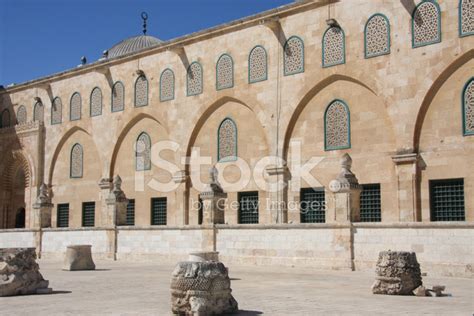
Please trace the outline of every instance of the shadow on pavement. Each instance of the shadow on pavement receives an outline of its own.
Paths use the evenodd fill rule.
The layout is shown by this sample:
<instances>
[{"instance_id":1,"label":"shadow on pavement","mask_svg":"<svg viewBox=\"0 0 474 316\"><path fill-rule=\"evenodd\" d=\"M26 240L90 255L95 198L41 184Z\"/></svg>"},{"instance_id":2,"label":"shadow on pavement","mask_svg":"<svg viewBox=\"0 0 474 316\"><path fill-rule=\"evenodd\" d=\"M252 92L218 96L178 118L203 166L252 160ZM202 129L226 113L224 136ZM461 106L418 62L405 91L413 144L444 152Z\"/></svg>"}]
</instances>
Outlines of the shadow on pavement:
<instances>
[{"instance_id":1,"label":"shadow on pavement","mask_svg":"<svg viewBox=\"0 0 474 316\"><path fill-rule=\"evenodd\" d=\"M236 313L232 315L244 316L248 316L261 315L264 313L259 311L244 310L240 310Z\"/></svg>"}]
</instances>

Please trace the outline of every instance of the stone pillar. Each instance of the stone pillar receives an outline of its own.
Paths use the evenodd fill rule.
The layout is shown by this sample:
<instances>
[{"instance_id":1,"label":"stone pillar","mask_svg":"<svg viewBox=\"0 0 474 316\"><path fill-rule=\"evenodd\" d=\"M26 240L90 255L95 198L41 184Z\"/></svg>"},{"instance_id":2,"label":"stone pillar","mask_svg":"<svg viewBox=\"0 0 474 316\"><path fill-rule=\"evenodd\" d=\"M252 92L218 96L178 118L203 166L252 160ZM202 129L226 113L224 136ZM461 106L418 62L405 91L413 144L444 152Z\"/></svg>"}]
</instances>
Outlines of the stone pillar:
<instances>
[{"instance_id":1,"label":"stone pillar","mask_svg":"<svg viewBox=\"0 0 474 316\"><path fill-rule=\"evenodd\" d=\"M187 182L189 177L185 170L181 170L173 175L173 181L180 186L175 190L176 198L176 223L179 225L184 226L189 224L189 218L187 196L188 191Z\"/></svg>"},{"instance_id":2,"label":"stone pillar","mask_svg":"<svg viewBox=\"0 0 474 316\"><path fill-rule=\"evenodd\" d=\"M334 218L335 222L344 223L356 222L360 221L360 194L362 190L355 175L351 172L352 161L351 157L346 152L341 160L341 171L337 178L331 181L329 186L331 191L334 193Z\"/></svg>"},{"instance_id":3,"label":"stone pillar","mask_svg":"<svg viewBox=\"0 0 474 316\"><path fill-rule=\"evenodd\" d=\"M35 203L33 205L33 214L31 224L31 228L44 228L51 227L51 218L53 206L50 199L47 186L43 183L40 187L39 193Z\"/></svg>"},{"instance_id":4,"label":"stone pillar","mask_svg":"<svg viewBox=\"0 0 474 316\"><path fill-rule=\"evenodd\" d=\"M203 238L202 251L207 252L216 252L216 231L215 224L225 224L225 213L224 215L225 201L227 195L223 190L218 180L218 174L217 169L214 167L210 169L210 182L205 191L200 194L203 205Z\"/></svg>"},{"instance_id":5,"label":"stone pillar","mask_svg":"<svg viewBox=\"0 0 474 316\"><path fill-rule=\"evenodd\" d=\"M288 221L287 196L288 182L291 179L289 170L287 166L279 166L277 167L270 167L266 168L266 172L269 178L271 184L268 192L269 206L268 204L269 209L268 210L271 214L271 224L280 223L287 223Z\"/></svg>"},{"instance_id":6,"label":"stone pillar","mask_svg":"<svg viewBox=\"0 0 474 316\"><path fill-rule=\"evenodd\" d=\"M114 177L113 184L113 188L110 192L106 200L107 208L107 212L102 220L102 225L105 227L113 227L127 224L126 223L126 215L128 200L125 195L121 188L122 181L119 175Z\"/></svg>"},{"instance_id":7,"label":"stone pillar","mask_svg":"<svg viewBox=\"0 0 474 316\"><path fill-rule=\"evenodd\" d=\"M112 188L112 179L108 178L102 178L99 182L98 184L100 189L100 213L99 217L98 226L106 226L106 220L108 212L108 209L107 200L109 196L110 191Z\"/></svg>"},{"instance_id":8,"label":"stone pillar","mask_svg":"<svg viewBox=\"0 0 474 316\"><path fill-rule=\"evenodd\" d=\"M419 211L419 175L418 164L419 156L415 152L410 154L402 154L391 157L395 164L397 179L397 194L398 200L399 220L402 222L411 222L420 220Z\"/></svg>"}]
</instances>

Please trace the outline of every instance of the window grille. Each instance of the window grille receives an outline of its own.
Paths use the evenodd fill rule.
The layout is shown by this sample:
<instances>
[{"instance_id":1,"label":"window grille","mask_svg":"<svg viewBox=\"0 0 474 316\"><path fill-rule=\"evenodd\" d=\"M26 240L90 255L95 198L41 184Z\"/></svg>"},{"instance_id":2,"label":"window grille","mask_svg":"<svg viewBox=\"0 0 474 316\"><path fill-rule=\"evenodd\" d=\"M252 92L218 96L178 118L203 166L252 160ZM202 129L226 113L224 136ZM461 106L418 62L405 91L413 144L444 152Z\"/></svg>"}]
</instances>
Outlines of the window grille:
<instances>
[{"instance_id":1,"label":"window grille","mask_svg":"<svg viewBox=\"0 0 474 316\"><path fill-rule=\"evenodd\" d=\"M135 224L135 200L133 199L129 199L127 206L126 215L126 225L129 226L134 226Z\"/></svg>"},{"instance_id":2,"label":"window grille","mask_svg":"<svg viewBox=\"0 0 474 316\"><path fill-rule=\"evenodd\" d=\"M83 203L82 212L82 226L85 227L94 227L95 225L95 202L85 202Z\"/></svg>"},{"instance_id":3,"label":"window grille","mask_svg":"<svg viewBox=\"0 0 474 316\"><path fill-rule=\"evenodd\" d=\"M241 192L238 194L239 204L239 212L238 216L239 224L258 224L259 220L259 201L258 192L256 191L254 192Z\"/></svg>"},{"instance_id":4,"label":"window grille","mask_svg":"<svg viewBox=\"0 0 474 316\"><path fill-rule=\"evenodd\" d=\"M151 225L166 225L167 223L167 198L152 198L151 203Z\"/></svg>"},{"instance_id":5,"label":"window grille","mask_svg":"<svg viewBox=\"0 0 474 316\"><path fill-rule=\"evenodd\" d=\"M58 204L57 207L57 227L69 227L69 204Z\"/></svg>"},{"instance_id":6,"label":"window grille","mask_svg":"<svg viewBox=\"0 0 474 316\"><path fill-rule=\"evenodd\" d=\"M300 217L301 223L325 223L326 206L325 197L325 192L324 188L305 188L301 189L300 198Z\"/></svg>"},{"instance_id":7,"label":"window grille","mask_svg":"<svg viewBox=\"0 0 474 316\"><path fill-rule=\"evenodd\" d=\"M360 222L381 222L381 195L380 184L364 184L362 186L363 190L360 197Z\"/></svg>"},{"instance_id":8,"label":"window grille","mask_svg":"<svg viewBox=\"0 0 474 316\"><path fill-rule=\"evenodd\" d=\"M431 217L431 221L464 221L465 219L464 183L464 179L448 179L446 180L430 180L430 195Z\"/></svg>"}]
</instances>

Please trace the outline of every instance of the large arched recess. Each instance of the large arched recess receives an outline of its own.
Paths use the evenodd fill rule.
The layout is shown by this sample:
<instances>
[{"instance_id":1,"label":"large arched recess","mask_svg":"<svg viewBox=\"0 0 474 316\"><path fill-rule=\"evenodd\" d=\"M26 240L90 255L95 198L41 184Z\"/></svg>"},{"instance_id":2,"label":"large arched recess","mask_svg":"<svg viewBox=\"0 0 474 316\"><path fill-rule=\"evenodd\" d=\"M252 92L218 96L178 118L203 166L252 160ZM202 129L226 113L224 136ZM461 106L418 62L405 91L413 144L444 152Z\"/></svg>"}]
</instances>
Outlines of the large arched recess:
<instances>
[{"instance_id":1,"label":"large arched recess","mask_svg":"<svg viewBox=\"0 0 474 316\"><path fill-rule=\"evenodd\" d=\"M175 212L175 194L174 190L170 191L163 185L169 183L173 184L171 170L162 166L156 164L158 152L152 152L152 161L150 170L136 170L136 164L135 147L137 139L142 133L146 133L149 137L151 142L152 148L158 146L164 142L170 141L167 129L162 123L152 116L144 113L141 113L130 120L121 131L112 154L109 175L110 179L118 174L122 179L122 188L128 199L135 199L135 225L142 226L149 226L151 222L150 215L150 202L152 198L167 198L167 225L176 225ZM176 165L177 153L171 150L165 150L159 153L159 158L168 162Z\"/></svg>"},{"instance_id":2,"label":"large arched recess","mask_svg":"<svg viewBox=\"0 0 474 316\"><path fill-rule=\"evenodd\" d=\"M257 162L262 158L270 155L270 146L267 136L265 115L258 105L251 105L231 97L223 97L201 111L201 115L193 127L186 150L186 156L191 157L192 149L200 149L200 156L209 157L212 165L216 165L221 172L220 176L225 190L228 194L228 205L237 200L238 192L243 191L259 191L259 200L264 201L266 197L266 192L257 186L253 178L250 178L248 183L242 178L239 170L236 166L235 160L217 162L218 142L218 128L224 119L229 118L234 122L237 128L237 156L248 165L252 173ZM185 207L190 224L197 224L198 220L196 202L202 189L191 180L187 181L187 202L190 207ZM192 165L188 164L184 168L194 181L199 177L201 183L208 183L210 165L204 165L198 170L193 170ZM232 224L237 223L238 210L227 208L225 212L225 221ZM259 222L264 223L269 221L268 215L263 206L259 213ZM224 182L239 184L235 187L226 186Z\"/></svg>"},{"instance_id":3,"label":"large arched recess","mask_svg":"<svg viewBox=\"0 0 474 316\"><path fill-rule=\"evenodd\" d=\"M445 69L434 82L423 101L417 120L414 142L416 148L421 157L421 175L420 188L422 221L431 221L430 206L430 197L429 186L431 180L450 179L462 178L464 182L464 193L465 217L467 221L474 221L474 176L472 172L472 158L474 154L474 136L464 136L463 132L462 97L466 83L472 78L474 66L473 51L458 58Z\"/></svg>"},{"instance_id":4,"label":"large arched recess","mask_svg":"<svg viewBox=\"0 0 474 316\"><path fill-rule=\"evenodd\" d=\"M314 158L323 160L313 168L310 173L317 181L313 184L302 178L300 184L296 180L297 176L293 173L288 190L288 201L299 200L300 188L319 187L328 188L330 181L336 178L341 169L340 158L345 153L349 153L353 160L353 170L361 184L379 183L381 187L382 199L382 221L390 221L399 218L392 205L397 205L396 186L393 163L391 158L395 151L396 143L395 134L389 114L383 98L377 95L374 90L360 80L342 75L333 75L323 80L310 89L297 105L290 119L286 129L283 148L283 158L287 161L289 169L294 171L297 163L304 164ZM348 106L350 113L350 148L338 150L325 151L325 126L324 121L326 108L335 100L341 100ZM300 222L300 215L298 210L289 211L288 220L295 222ZM327 222L334 214L327 213L326 218ZM332 198L325 201L331 206Z\"/></svg>"},{"instance_id":5,"label":"large arched recess","mask_svg":"<svg viewBox=\"0 0 474 316\"><path fill-rule=\"evenodd\" d=\"M96 216L96 225L98 222L100 207L100 190L98 184L101 177L101 162L100 155L92 137L89 132L79 127L75 127L64 134L54 152L50 167L49 182L51 188L53 204L69 204L69 227L80 227L82 224L82 204L85 202L95 202ZM82 177L71 178L71 150L75 144L79 144L82 148L83 152ZM53 212L52 217L53 226L57 223L56 212Z\"/></svg>"}]
</instances>

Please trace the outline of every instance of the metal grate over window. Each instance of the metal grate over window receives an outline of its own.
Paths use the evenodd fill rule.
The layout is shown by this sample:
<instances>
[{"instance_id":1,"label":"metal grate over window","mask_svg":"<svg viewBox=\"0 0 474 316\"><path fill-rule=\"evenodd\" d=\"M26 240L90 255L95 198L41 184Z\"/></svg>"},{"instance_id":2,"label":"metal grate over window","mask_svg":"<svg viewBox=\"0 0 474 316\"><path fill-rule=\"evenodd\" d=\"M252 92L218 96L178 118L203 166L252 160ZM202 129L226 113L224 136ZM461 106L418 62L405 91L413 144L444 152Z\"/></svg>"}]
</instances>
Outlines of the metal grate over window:
<instances>
[{"instance_id":1,"label":"metal grate over window","mask_svg":"<svg viewBox=\"0 0 474 316\"><path fill-rule=\"evenodd\" d=\"M239 214L238 216L239 224L258 224L259 220L259 200L257 191L253 191L251 192L241 192L238 194L239 204Z\"/></svg>"},{"instance_id":2,"label":"metal grate over window","mask_svg":"<svg viewBox=\"0 0 474 316\"><path fill-rule=\"evenodd\" d=\"M360 197L360 222L381 222L381 197L380 184L362 184L363 190Z\"/></svg>"},{"instance_id":3,"label":"metal grate over window","mask_svg":"<svg viewBox=\"0 0 474 316\"><path fill-rule=\"evenodd\" d=\"M325 223L326 204L325 199L325 193L324 188L302 188L300 195L300 217L301 223Z\"/></svg>"},{"instance_id":4,"label":"metal grate over window","mask_svg":"<svg viewBox=\"0 0 474 316\"><path fill-rule=\"evenodd\" d=\"M126 215L126 225L129 226L134 226L135 224L135 199L130 199L128 202L127 206Z\"/></svg>"},{"instance_id":5,"label":"metal grate over window","mask_svg":"<svg viewBox=\"0 0 474 316\"><path fill-rule=\"evenodd\" d=\"M430 180L430 195L431 217L431 221L464 221L465 219L464 185L464 179L448 179L446 180Z\"/></svg>"},{"instance_id":6,"label":"metal grate over window","mask_svg":"<svg viewBox=\"0 0 474 316\"><path fill-rule=\"evenodd\" d=\"M57 209L57 227L69 227L69 204L58 204Z\"/></svg>"},{"instance_id":7,"label":"metal grate over window","mask_svg":"<svg viewBox=\"0 0 474 316\"><path fill-rule=\"evenodd\" d=\"M82 206L82 226L85 227L94 227L95 225L95 202L84 202Z\"/></svg>"},{"instance_id":8,"label":"metal grate over window","mask_svg":"<svg viewBox=\"0 0 474 316\"><path fill-rule=\"evenodd\" d=\"M167 223L167 199L166 197L164 198L152 198L151 203L151 225L166 225Z\"/></svg>"}]
</instances>

